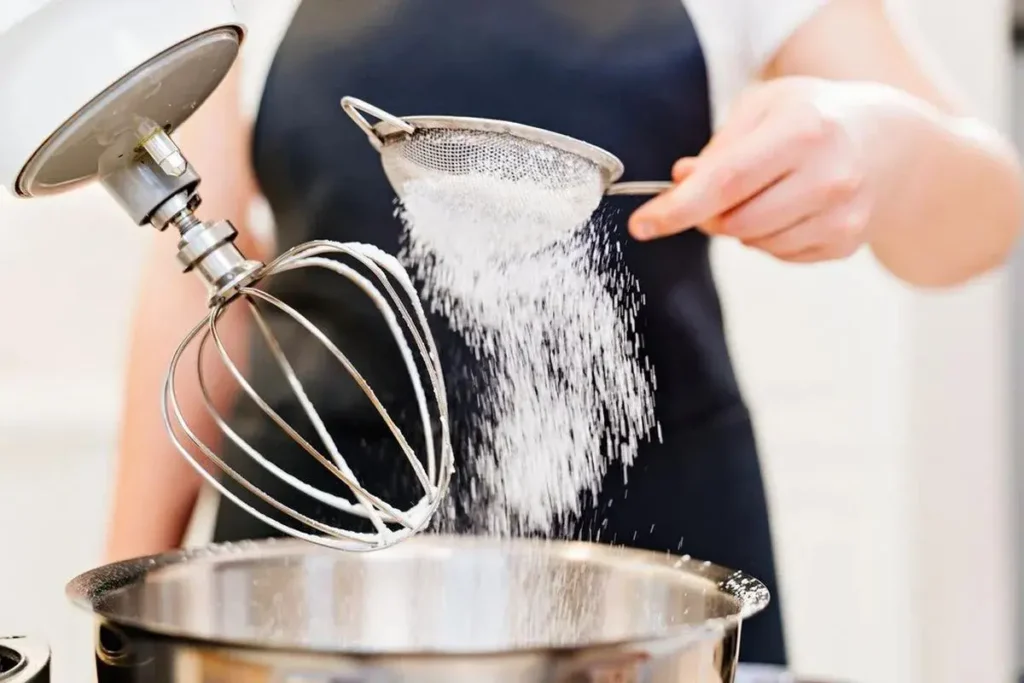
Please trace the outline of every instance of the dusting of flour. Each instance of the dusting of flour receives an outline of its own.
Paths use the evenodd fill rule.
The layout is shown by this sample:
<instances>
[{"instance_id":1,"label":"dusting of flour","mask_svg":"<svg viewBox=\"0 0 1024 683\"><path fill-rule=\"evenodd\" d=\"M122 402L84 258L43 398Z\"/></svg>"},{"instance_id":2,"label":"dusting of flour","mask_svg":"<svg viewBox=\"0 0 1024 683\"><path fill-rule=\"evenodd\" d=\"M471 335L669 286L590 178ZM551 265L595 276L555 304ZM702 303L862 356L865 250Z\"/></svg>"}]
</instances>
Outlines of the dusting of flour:
<instances>
[{"instance_id":1,"label":"dusting of flour","mask_svg":"<svg viewBox=\"0 0 1024 683\"><path fill-rule=\"evenodd\" d=\"M461 460L481 490L465 507L472 511L476 532L497 535L552 535L557 526L579 512L582 492L596 493L607 469L615 461L627 466L634 460L640 443L654 430L653 374L642 355L635 327L640 301L635 282L625 271L618 248L594 214L603 192L598 169L583 161L563 182L500 179L488 174L438 174L407 181L402 187L399 214L406 227L402 259L420 284L424 300L462 336L476 356L493 368L496 379L482 397L487 409L473 429L476 436Z\"/></svg>"}]
</instances>

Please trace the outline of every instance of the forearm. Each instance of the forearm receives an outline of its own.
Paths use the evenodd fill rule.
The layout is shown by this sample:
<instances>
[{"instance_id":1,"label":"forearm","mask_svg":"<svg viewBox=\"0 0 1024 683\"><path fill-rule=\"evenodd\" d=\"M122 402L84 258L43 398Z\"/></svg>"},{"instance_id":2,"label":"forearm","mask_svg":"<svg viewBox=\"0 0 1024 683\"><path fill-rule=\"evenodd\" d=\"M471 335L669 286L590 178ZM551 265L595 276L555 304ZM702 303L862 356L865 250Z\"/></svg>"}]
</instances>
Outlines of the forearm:
<instances>
[{"instance_id":1,"label":"forearm","mask_svg":"<svg viewBox=\"0 0 1024 683\"><path fill-rule=\"evenodd\" d=\"M114 487L114 498L107 543L107 559L112 561L164 551L179 546L200 486L200 477L176 451L167 434L163 421L160 401L166 368L176 345L175 336L180 337L186 329L184 314L190 307L196 321L202 313L201 302L186 308L179 302L182 313L175 315L170 309L174 303L161 298L156 286L148 285L141 295L132 331ZM192 285L190 293L200 295ZM170 322L172 316L182 322Z\"/></svg>"},{"instance_id":2,"label":"forearm","mask_svg":"<svg viewBox=\"0 0 1024 683\"><path fill-rule=\"evenodd\" d=\"M121 435L112 515L107 541L106 560L113 561L162 552L179 547L200 487L200 478L173 449L166 439L153 439L157 429L163 429L152 416L138 414L153 411L151 395L145 410L128 410L125 415L126 426Z\"/></svg>"},{"instance_id":3,"label":"forearm","mask_svg":"<svg viewBox=\"0 0 1024 683\"><path fill-rule=\"evenodd\" d=\"M202 480L199 475L173 445L166 431L161 411L160 400L170 348L153 346L147 351L149 358L134 357L129 373L115 482L114 501L107 545L107 559L114 560L161 552L178 547L188 526ZM175 387L185 419L198 438L216 453L222 444L221 434L205 409L195 373L195 352L182 356ZM205 363L206 379L210 386L218 412L227 413L234 396L234 384L218 360ZM242 318L234 316L235 320L225 320L221 327L223 339L236 363L245 371L246 327ZM200 455L179 429L176 436L195 454ZM156 353L157 348L168 353Z\"/></svg>"},{"instance_id":4,"label":"forearm","mask_svg":"<svg viewBox=\"0 0 1024 683\"><path fill-rule=\"evenodd\" d=\"M114 501L107 542L107 558L113 560L165 551L179 546L186 530L201 483L200 476L174 446L166 430L161 409L161 398L168 364L176 348L189 329L206 315L206 293L197 278L179 273L165 254L155 253L149 265L151 278L145 283L133 329L114 491ZM220 432L206 409L196 373L196 342L181 358L175 378L175 392L190 430L216 453L221 443ZM204 375L216 409L222 414L229 413L237 388L211 342L204 354ZM242 309L236 306L223 317L218 329L233 361L246 372L248 346L248 325ZM195 454L200 455L179 429L176 436ZM166 266L168 271L152 272ZM161 241L172 236L160 235Z\"/></svg>"},{"instance_id":5,"label":"forearm","mask_svg":"<svg viewBox=\"0 0 1024 683\"><path fill-rule=\"evenodd\" d=\"M864 147L874 150L878 157L867 162L876 168L876 203L868 230L869 245L881 263L897 277L919 286L944 286L958 284L1001 264L1009 253L1021 224L1021 171L1014 149L992 130L976 120L943 114L929 105L904 97L892 110L870 134L885 135L885 139Z\"/></svg>"}]
</instances>

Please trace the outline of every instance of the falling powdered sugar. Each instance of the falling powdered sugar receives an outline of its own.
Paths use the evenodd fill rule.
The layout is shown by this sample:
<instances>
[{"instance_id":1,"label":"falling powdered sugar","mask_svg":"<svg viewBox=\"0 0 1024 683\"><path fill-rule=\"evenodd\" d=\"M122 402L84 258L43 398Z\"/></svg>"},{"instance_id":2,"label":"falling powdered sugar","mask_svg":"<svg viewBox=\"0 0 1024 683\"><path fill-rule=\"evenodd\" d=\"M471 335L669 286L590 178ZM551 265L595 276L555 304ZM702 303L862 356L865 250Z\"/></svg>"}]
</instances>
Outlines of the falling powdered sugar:
<instances>
[{"instance_id":1,"label":"falling powdered sugar","mask_svg":"<svg viewBox=\"0 0 1024 683\"><path fill-rule=\"evenodd\" d=\"M643 439L654 429L653 373L642 356L635 325L640 303L635 281L625 272L618 246L598 217L592 218L603 194L601 172L587 160L546 149L560 155L557 175L514 178L490 172L422 175L402 183L400 215L407 228L402 258L420 284L424 301L444 317L496 379L482 389L484 409L461 461L480 490L466 504L477 532L501 535L551 535L557 526L579 512L582 493L596 494L611 463L631 464Z\"/></svg>"}]
</instances>

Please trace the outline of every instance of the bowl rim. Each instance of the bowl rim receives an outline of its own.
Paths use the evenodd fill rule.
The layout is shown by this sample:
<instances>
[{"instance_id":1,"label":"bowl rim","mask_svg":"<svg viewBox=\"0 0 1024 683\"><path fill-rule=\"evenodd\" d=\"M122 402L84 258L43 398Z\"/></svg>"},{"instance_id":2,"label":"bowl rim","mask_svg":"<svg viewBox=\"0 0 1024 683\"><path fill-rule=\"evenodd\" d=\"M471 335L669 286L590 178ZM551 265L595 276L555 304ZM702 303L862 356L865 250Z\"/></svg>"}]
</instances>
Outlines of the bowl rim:
<instances>
[{"instance_id":1,"label":"bowl rim","mask_svg":"<svg viewBox=\"0 0 1024 683\"><path fill-rule=\"evenodd\" d=\"M66 596L76 606L117 627L125 627L148 637L178 641L204 647L225 647L256 651L363 658L412 659L457 657L464 658L487 658L529 655L550 655L630 648L647 649L661 643L676 646L716 638L739 627L742 622L762 611L770 602L769 590L761 581L745 573L688 556L582 541L495 538L474 536L454 536L423 533L383 550L357 554L362 558L397 558L425 552L454 553L464 546L510 549L514 552L543 552L574 561L596 561L609 566L627 566L634 571L641 566L662 575L704 579L737 604L736 612L695 624L680 624L656 633L639 633L632 638L598 639L579 643L545 646L528 644L497 649L452 650L327 647L317 644L306 646L254 639L207 635L188 629L119 614L101 606L106 597L144 580L147 575L187 563L233 563L257 557L328 555L342 552L295 539L273 539L214 544L105 564L80 574L67 584Z\"/></svg>"}]
</instances>

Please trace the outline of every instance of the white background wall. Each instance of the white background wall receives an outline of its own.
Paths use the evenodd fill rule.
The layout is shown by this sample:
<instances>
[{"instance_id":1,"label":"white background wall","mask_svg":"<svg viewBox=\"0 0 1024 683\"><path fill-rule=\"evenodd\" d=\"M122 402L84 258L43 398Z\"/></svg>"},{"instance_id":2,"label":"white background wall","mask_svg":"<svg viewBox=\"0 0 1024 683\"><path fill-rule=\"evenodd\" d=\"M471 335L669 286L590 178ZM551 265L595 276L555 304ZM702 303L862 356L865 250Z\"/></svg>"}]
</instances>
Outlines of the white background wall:
<instances>
[{"instance_id":1,"label":"white background wall","mask_svg":"<svg viewBox=\"0 0 1024 683\"><path fill-rule=\"evenodd\" d=\"M794 269L721 243L715 253L737 363L756 416L771 493L794 662L801 671L867 683L1010 682L1012 609L1009 539L1005 287L1000 275L948 296L925 296L905 290L884 277L866 256L838 265ZM64 580L99 561L125 343L124 331L138 274L133 262L151 235L133 226L94 187L61 198L24 202L0 196L0 292L4 292L0 341L0 519L8 520L0 572L0 631L33 631L51 639L59 681L77 680L89 665L89 623L64 605ZM985 117L1006 125L1008 68L1005 0L907 0L908 16ZM254 106L267 54L292 0L237 0L251 20L253 68L249 71L249 105ZM45 0L1 0L0 27Z\"/></svg>"},{"instance_id":2,"label":"white background wall","mask_svg":"<svg viewBox=\"0 0 1024 683\"><path fill-rule=\"evenodd\" d=\"M758 421L773 502L794 659L803 672L843 675L854 681L1009 681L1013 677L1010 506L1006 284L1002 274L955 293L938 296L913 293L888 280L866 256L844 264L803 269L788 267L721 242L718 262L737 361ZM898 17L923 38L934 57L981 114L1007 128L1009 56L1007 6L1000 0L909 0L893 7Z\"/></svg>"}]
</instances>

